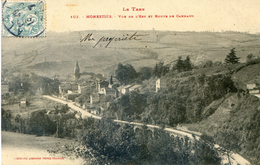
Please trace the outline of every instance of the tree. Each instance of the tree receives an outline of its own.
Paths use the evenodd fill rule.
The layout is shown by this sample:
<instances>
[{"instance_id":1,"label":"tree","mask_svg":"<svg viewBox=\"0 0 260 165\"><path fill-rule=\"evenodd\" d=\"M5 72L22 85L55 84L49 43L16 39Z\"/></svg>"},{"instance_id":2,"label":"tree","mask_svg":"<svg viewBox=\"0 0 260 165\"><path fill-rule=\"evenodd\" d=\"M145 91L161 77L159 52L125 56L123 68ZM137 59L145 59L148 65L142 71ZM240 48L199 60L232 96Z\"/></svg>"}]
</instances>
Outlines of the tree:
<instances>
[{"instance_id":1,"label":"tree","mask_svg":"<svg viewBox=\"0 0 260 165\"><path fill-rule=\"evenodd\" d=\"M217 165L221 164L221 158L220 158L218 153L214 148L214 143L215 143L213 138L208 136L204 134L200 137L200 140L195 140L196 145L195 152L199 158L199 164L204 164Z\"/></svg>"},{"instance_id":2,"label":"tree","mask_svg":"<svg viewBox=\"0 0 260 165\"><path fill-rule=\"evenodd\" d=\"M187 71L188 71L192 70L192 65L190 59L190 58L191 57L187 56L185 61L183 61L184 66L184 70Z\"/></svg>"},{"instance_id":3,"label":"tree","mask_svg":"<svg viewBox=\"0 0 260 165\"><path fill-rule=\"evenodd\" d=\"M226 56L225 62L228 63L235 64L239 62L239 58L241 58L236 56L235 48L233 48L232 50L231 48L231 52Z\"/></svg>"},{"instance_id":4,"label":"tree","mask_svg":"<svg viewBox=\"0 0 260 165\"><path fill-rule=\"evenodd\" d=\"M130 93L130 97L129 99L130 103L130 107L132 111L133 111L135 116L138 115L140 115L143 111L144 107L143 109L144 105L143 105L144 103L143 96L137 91L133 91Z\"/></svg>"},{"instance_id":5,"label":"tree","mask_svg":"<svg viewBox=\"0 0 260 165\"><path fill-rule=\"evenodd\" d=\"M139 153L138 147L136 143L134 130L132 126L123 124L122 126L116 124L111 120L106 118L102 118L98 123L93 125L87 129L84 129L78 136L79 144L76 148L77 155L83 157L87 161L86 164L134 164L136 158L138 157Z\"/></svg>"},{"instance_id":6,"label":"tree","mask_svg":"<svg viewBox=\"0 0 260 165\"><path fill-rule=\"evenodd\" d=\"M138 73L141 80L143 80L150 79L152 76L154 71L153 70L151 67L141 67L139 73ZM156 71L156 66L157 66L157 71L158 69L158 68L157 64L156 63L155 69Z\"/></svg>"},{"instance_id":7,"label":"tree","mask_svg":"<svg viewBox=\"0 0 260 165\"><path fill-rule=\"evenodd\" d=\"M115 72L116 73L116 77L119 81L120 83L125 84L128 82L129 82L129 77L128 72L126 67L120 63L119 63L117 68Z\"/></svg>"},{"instance_id":8,"label":"tree","mask_svg":"<svg viewBox=\"0 0 260 165\"><path fill-rule=\"evenodd\" d=\"M7 130L5 131L10 130L11 130L12 126L11 120L13 116L12 115L11 111L9 110L4 110L2 107L1 110L1 114L2 124L1 126L2 130Z\"/></svg>"},{"instance_id":9,"label":"tree","mask_svg":"<svg viewBox=\"0 0 260 165\"><path fill-rule=\"evenodd\" d=\"M61 111L60 112L64 114L68 112L69 110L69 108L67 104L65 106L64 104L61 108Z\"/></svg>"},{"instance_id":10,"label":"tree","mask_svg":"<svg viewBox=\"0 0 260 165\"><path fill-rule=\"evenodd\" d=\"M169 63L168 65L164 65L164 62L160 62L158 63L157 63L154 69L154 75L160 78L161 76L165 76L165 74L169 72L169 67L170 69Z\"/></svg>"},{"instance_id":11,"label":"tree","mask_svg":"<svg viewBox=\"0 0 260 165\"><path fill-rule=\"evenodd\" d=\"M158 66L156 62L156 65L154 69L154 75L157 76L158 74Z\"/></svg>"},{"instance_id":12,"label":"tree","mask_svg":"<svg viewBox=\"0 0 260 165\"><path fill-rule=\"evenodd\" d=\"M128 73L129 79L131 80L138 77L138 75L136 71L132 65L130 64L126 64L125 66Z\"/></svg>"},{"instance_id":13,"label":"tree","mask_svg":"<svg viewBox=\"0 0 260 165\"><path fill-rule=\"evenodd\" d=\"M138 77L138 75L136 71L132 65L130 64L123 65L120 63L119 63L117 68L115 72L116 73L116 77L122 85L123 84L127 84L132 80Z\"/></svg>"},{"instance_id":14,"label":"tree","mask_svg":"<svg viewBox=\"0 0 260 165\"><path fill-rule=\"evenodd\" d=\"M46 133L50 135L54 134L56 131L56 125L54 121L50 120L49 116L45 114L48 112L45 110L38 110L40 111L35 111L31 113L31 117L28 122L29 122L29 128L28 132L31 134L35 134L39 136L40 136Z\"/></svg>"},{"instance_id":15,"label":"tree","mask_svg":"<svg viewBox=\"0 0 260 165\"><path fill-rule=\"evenodd\" d=\"M184 67L183 61L181 56L179 56L176 64L176 67L179 73L180 72L183 70L183 65Z\"/></svg>"}]
</instances>

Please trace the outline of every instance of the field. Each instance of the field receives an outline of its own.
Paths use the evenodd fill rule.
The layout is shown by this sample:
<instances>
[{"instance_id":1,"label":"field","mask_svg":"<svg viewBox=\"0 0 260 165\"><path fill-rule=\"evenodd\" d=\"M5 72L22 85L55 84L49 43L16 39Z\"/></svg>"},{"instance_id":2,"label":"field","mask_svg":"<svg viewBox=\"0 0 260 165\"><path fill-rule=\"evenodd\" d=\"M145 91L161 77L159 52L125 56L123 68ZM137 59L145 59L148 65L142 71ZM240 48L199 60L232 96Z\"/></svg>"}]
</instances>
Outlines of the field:
<instances>
[{"instance_id":1,"label":"field","mask_svg":"<svg viewBox=\"0 0 260 165\"><path fill-rule=\"evenodd\" d=\"M146 36L140 36L141 40L123 41L112 41L106 49L105 46L108 42L100 42L94 49L93 47L102 36L109 37L116 37L131 36L136 31L83 31L79 32L72 32L60 33L48 32L47 37L35 39L24 38L22 43L20 40L9 38L2 38L2 68L6 68L15 72L22 73L34 72L40 75L51 77L57 74L61 77L65 77L73 74L73 67L78 60L81 72L91 72L104 74L108 77L113 73L118 63L131 63L137 69L143 66L154 66L156 62L163 61L168 64L176 60L179 55L184 58L189 55L193 63L197 63L204 60L220 61L224 61L225 56L230 52L230 49L234 47L241 62L244 62L248 54L260 55L259 49L260 35L234 32L215 33L211 32L184 32L162 31L139 31L136 33ZM80 39L92 32L95 41L80 42Z\"/></svg>"}]
</instances>

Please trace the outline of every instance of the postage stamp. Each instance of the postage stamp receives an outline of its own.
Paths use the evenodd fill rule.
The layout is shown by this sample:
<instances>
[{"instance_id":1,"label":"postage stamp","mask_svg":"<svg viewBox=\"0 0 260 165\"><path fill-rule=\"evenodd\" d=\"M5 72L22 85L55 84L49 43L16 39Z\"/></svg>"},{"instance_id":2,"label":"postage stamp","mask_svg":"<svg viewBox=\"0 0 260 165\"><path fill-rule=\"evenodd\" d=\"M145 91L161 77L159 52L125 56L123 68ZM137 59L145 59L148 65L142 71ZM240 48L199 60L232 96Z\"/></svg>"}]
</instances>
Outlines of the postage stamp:
<instances>
[{"instance_id":1,"label":"postage stamp","mask_svg":"<svg viewBox=\"0 0 260 165\"><path fill-rule=\"evenodd\" d=\"M7 1L2 2L2 30L2 36L5 37L44 37L45 35L45 18L46 20L45 13L45 2L43 1L9 1L5 0Z\"/></svg>"}]
</instances>

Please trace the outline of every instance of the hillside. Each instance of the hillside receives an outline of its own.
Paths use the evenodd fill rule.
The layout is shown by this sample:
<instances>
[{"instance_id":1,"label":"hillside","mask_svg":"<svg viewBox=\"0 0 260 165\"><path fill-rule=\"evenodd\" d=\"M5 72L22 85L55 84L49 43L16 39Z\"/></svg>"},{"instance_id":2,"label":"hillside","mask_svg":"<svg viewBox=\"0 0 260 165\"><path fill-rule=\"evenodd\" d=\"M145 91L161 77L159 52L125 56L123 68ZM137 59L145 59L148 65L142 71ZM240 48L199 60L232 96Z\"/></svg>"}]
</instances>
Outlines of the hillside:
<instances>
[{"instance_id":1,"label":"hillside","mask_svg":"<svg viewBox=\"0 0 260 165\"><path fill-rule=\"evenodd\" d=\"M209 109L214 107L212 106L215 102L216 106L213 108L216 108L214 113L207 118L201 121L200 123L196 124L196 123L189 126L190 129L198 131L202 133L208 134L212 136L217 133L217 129L222 126L223 123L227 122L230 118L230 111L236 108L236 104L237 105L239 100L238 99L236 95L230 95L232 96L227 96L227 98L223 100L223 99L215 101L212 104L205 108L205 109ZM235 106L230 106L233 105Z\"/></svg>"},{"instance_id":2,"label":"hillside","mask_svg":"<svg viewBox=\"0 0 260 165\"><path fill-rule=\"evenodd\" d=\"M211 136L217 139L221 136L223 136L219 133L223 132L226 134L234 134L238 139L237 143L240 147L236 150L249 160L253 164L259 165L260 155L259 156L260 143L260 134L259 130L260 122L259 114L260 110L260 99L252 95L243 93L230 93L219 99L214 101L203 110L204 119L197 123L189 124L185 125L191 130L197 131ZM257 64L244 67L232 75L232 79L237 85L238 88L245 88L246 90L245 83L259 83L260 79L260 64ZM216 142L221 145L221 140ZM206 116L211 115L208 117Z\"/></svg>"},{"instance_id":3,"label":"hillside","mask_svg":"<svg viewBox=\"0 0 260 165\"><path fill-rule=\"evenodd\" d=\"M249 159L252 164L259 164L260 157L259 153L260 139L259 140L260 135L259 128L260 120L259 116L260 106L260 101L257 97L249 95L242 96L241 98L238 98L236 94L228 97L219 105L214 114L198 123L188 124L187 127L192 130L201 132L214 137L217 138L220 136L219 132L225 132L229 134L234 134L238 139L237 143L239 146L238 152L248 159ZM217 143L221 145L221 142L217 141Z\"/></svg>"},{"instance_id":4,"label":"hillside","mask_svg":"<svg viewBox=\"0 0 260 165\"><path fill-rule=\"evenodd\" d=\"M233 74L233 76L232 77L234 81L240 84L255 83L260 83L260 64L256 64L254 65L250 65L246 67L245 67L237 72L238 73Z\"/></svg>"},{"instance_id":5,"label":"hillside","mask_svg":"<svg viewBox=\"0 0 260 165\"><path fill-rule=\"evenodd\" d=\"M31 71L41 75L50 77L57 73L61 76L66 76L73 73L73 68L76 61L78 61L82 72L90 72L110 74L113 73L118 63L130 63L137 69L142 66L153 66L159 61L164 61L168 63L177 59L178 55L185 57L189 55L194 63L204 60L209 59L213 61L222 61L229 52L231 48L235 47L237 52L237 56L241 57L240 61L245 61L247 55L251 53L255 55L259 55L258 49L260 41L259 35L230 32L221 33L199 32L177 32L155 31L138 31L138 33L147 36L141 36L142 40L131 41L113 42L106 48L104 48L107 42L102 42L92 49L97 40L103 36L108 37L120 37L134 34L134 31L86 31L84 32L72 32L60 33L48 32L46 37L34 39L28 38L19 39L13 38L2 38L2 68L12 69L18 72L26 72ZM81 37L92 33L96 41L80 42Z\"/></svg>"},{"instance_id":6,"label":"hillside","mask_svg":"<svg viewBox=\"0 0 260 165\"><path fill-rule=\"evenodd\" d=\"M144 121L151 122L163 121L161 123L169 125L173 127L177 124L183 124L193 131L196 131L213 137L217 144L226 148L225 144L233 144L238 146L231 149L233 151L241 154L253 164L259 165L260 159L259 151L260 147L260 134L259 130L260 126L260 99L246 92L246 83L259 83L260 79L260 64L249 65L245 63L239 63L237 64L225 64L221 66L215 66L204 68L197 68L190 71L178 72L170 71L163 77L160 79L166 79L167 85L166 90L161 90L155 94L148 94L147 101L149 108L145 109L143 114L142 114ZM238 139L224 139L228 136L233 136ZM227 142L223 144L223 140Z\"/></svg>"}]
</instances>

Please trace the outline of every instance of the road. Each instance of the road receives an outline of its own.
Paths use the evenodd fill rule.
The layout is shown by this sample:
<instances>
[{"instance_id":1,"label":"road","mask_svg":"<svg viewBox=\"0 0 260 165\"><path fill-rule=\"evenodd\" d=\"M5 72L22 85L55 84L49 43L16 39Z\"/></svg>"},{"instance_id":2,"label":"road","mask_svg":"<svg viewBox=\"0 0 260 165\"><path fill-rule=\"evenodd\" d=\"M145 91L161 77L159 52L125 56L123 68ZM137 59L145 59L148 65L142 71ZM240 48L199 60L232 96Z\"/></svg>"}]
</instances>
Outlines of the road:
<instances>
[{"instance_id":1,"label":"road","mask_svg":"<svg viewBox=\"0 0 260 165\"><path fill-rule=\"evenodd\" d=\"M73 102L70 102L62 100L58 98L53 97L48 95L43 95L43 97L50 99L54 101L59 102L63 104L67 104L70 108L76 111L81 112L82 116L82 118L90 118L101 119L101 117L90 113L83 109L77 106L75 106ZM163 130L170 132L174 134L183 136L187 136L192 139L194 139L193 138L192 134L182 131L170 128L166 128ZM128 124L141 126L145 124L135 122L131 122L119 120L114 120L114 122L120 123L124 123ZM153 125L148 124L147 127L152 128L160 128L159 126ZM197 139L199 139L199 136L196 136Z\"/></svg>"},{"instance_id":2,"label":"road","mask_svg":"<svg viewBox=\"0 0 260 165\"><path fill-rule=\"evenodd\" d=\"M81 108L80 109L77 105L76 107L73 102L65 101L58 98L53 97L48 95L43 95L43 97L50 99L54 101L59 102L63 104L67 104L70 108L76 111L81 112L82 116L82 118L86 118L93 117L91 118L101 119L101 117L94 115Z\"/></svg>"},{"instance_id":3,"label":"road","mask_svg":"<svg viewBox=\"0 0 260 165\"><path fill-rule=\"evenodd\" d=\"M70 108L79 112L81 112L82 116L82 118L87 118L91 117L97 119L101 119L101 117L99 116L94 115L79 107L75 106L73 102L69 102L47 95L43 95L43 97L50 99L54 101L59 102L63 104L67 104ZM233 158L233 162L232 164L246 165L250 165L251 163L245 159L240 155L235 153L234 152L231 156L232 160ZM171 134L185 136L190 137L188 138L193 139L193 137L191 133L186 132L179 130L171 128L166 128L163 130L170 132ZM135 122L131 122L119 120L114 120L114 122L120 123L124 123L141 126L145 124ZM148 123L147 127L152 128L161 128L161 127L154 125L149 125ZM219 145L215 144L215 148L218 149L219 149ZM197 135L195 135L196 139L197 139L201 138Z\"/></svg>"}]
</instances>

